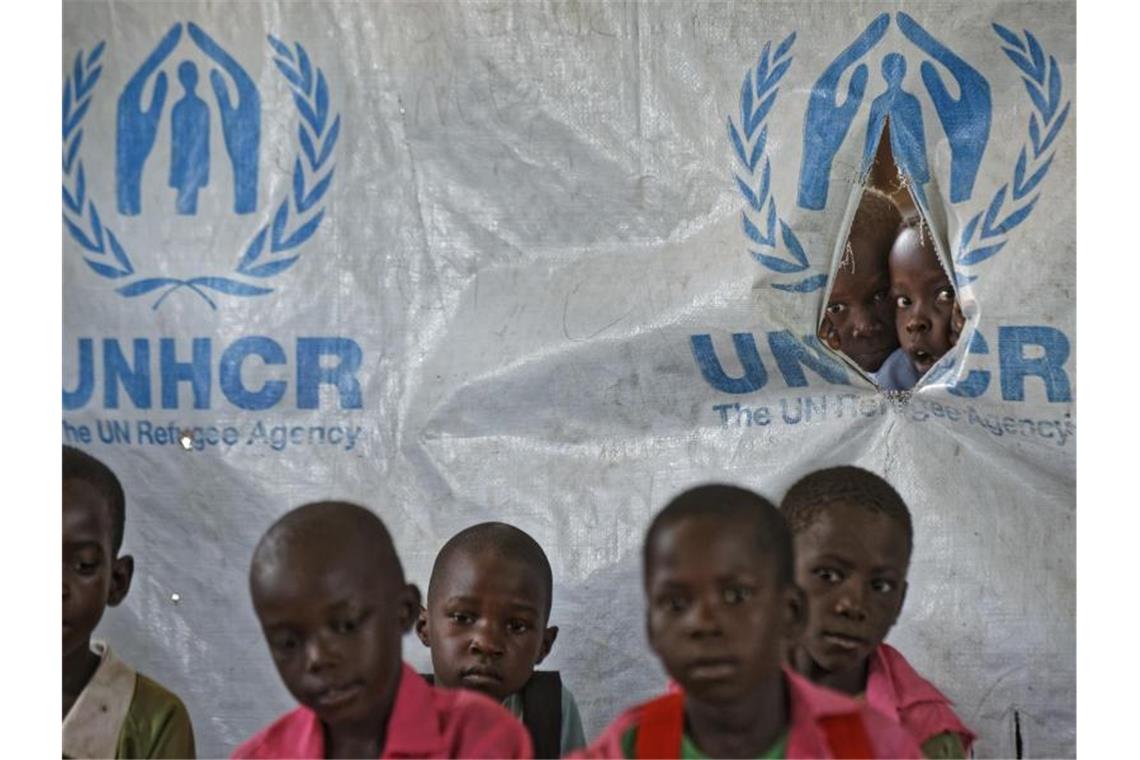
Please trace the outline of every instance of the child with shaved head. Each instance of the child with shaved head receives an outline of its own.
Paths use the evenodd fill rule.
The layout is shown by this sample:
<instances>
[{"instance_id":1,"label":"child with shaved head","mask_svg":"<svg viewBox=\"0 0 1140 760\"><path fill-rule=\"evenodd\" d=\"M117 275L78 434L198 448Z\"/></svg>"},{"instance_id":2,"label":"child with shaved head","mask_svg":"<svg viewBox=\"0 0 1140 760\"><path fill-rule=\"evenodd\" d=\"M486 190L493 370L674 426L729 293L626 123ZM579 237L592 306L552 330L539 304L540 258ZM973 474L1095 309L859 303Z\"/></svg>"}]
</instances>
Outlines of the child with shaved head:
<instances>
[{"instance_id":1,"label":"child with shaved head","mask_svg":"<svg viewBox=\"0 0 1140 760\"><path fill-rule=\"evenodd\" d=\"M318 502L294 509L275 523L256 546L250 572L251 596L272 656L284 684L302 706L285 715L240 746L233 756L247 758L398 757L404 758L531 757L529 735L505 709L480 694L433 688L401 660L401 640L416 620L420 598L416 587L407 583L390 536L380 519L366 508L343 502Z\"/></svg>"},{"instance_id":2,"label":"child with shaved head","mask_svg":"<svg viewBox=\"0 0 1140 760\"><path fill-rule=\"evenodd\" d=\"M858 467L844 466L819 470L800 479L787 493L780 507L794 536L797 581L807 594L808 626L794 649L793 659L797 670L817 683L851 695L864 695L867 704L904 726L920 745L925 757L967 757L974 735L955 714L948 699L914 670L901 653L883 641L900 614L907 590L906 576L913 545L913 528L909 510L898 492L882 478Z\"/></svg>"},{"instance_id":3,"label":"child with shaved head","mask_svg":"<svg viewBox=\"0 0 1140 760\"><path fill-rule=\"evenodd\" d=\"M791 757L919 757L915 742L897 725L851 698L814 685L782 665L787 648L803 628L804 594L794 583L791 538L780 514L770 502L749 490L724 485L704 485L678 495L653 519L646 536L643 556L649 642L668 674L682 689L627 710L585 751L588 757L618 758Z\"/></svg>"},{"instance_id":4,"label":"child with shaved head","mask_svg":"<svg viewBox=\"0 0 1140 760\"><path fill-rule=\"evenodd\" d=\"M559 629L548 625L552 602L552 570L540 545L524 531L502 522L486 522L462 530L444 545L433 564L426 607L421 610L416 628L422 643L430 648L435 682L443 686L476 690L499 701L524 723L534 743L536 757L559 757L586 744L577 703L556 672L534 670L550 652Z\"/></svg>"}]
</instances>

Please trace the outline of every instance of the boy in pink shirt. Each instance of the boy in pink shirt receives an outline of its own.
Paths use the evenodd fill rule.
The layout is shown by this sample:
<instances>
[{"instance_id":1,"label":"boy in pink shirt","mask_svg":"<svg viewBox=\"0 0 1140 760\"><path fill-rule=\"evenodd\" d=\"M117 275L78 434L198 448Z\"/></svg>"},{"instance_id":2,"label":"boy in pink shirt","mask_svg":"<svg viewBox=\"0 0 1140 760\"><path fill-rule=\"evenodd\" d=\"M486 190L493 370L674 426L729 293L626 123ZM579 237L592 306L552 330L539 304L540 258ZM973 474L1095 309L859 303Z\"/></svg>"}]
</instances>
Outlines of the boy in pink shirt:
<instances>
[{"instance_id":1,"label":"boy in pink shirt","mask_svg":"<svg viewBox=\"0 0 1140 760\"><path fill-rule=\"evenodd\" d=\"M800 757L918 757L918 747L905 731L865 705L812 684L781 666L784 652L803 626L804 594L794 585L791 537L775 506L753 492L725 485L705 485L680 494L659 513L649 527L643 553L644 583L648 599L647 622L649 641L671 678L682 688L630 709L618 717L580 756L609 758Z\"/></svg>"},{"instance_id":2,"label":"boy in pink shirt","mask_svg":"<svg viewBox=\"0 0 1140 760\"><path fill-rule=\"evenodd\" d=\"M816 683L853 696L861 695L868 705L901 724L921 746L924 757L938 758L967 757L975 736L953 712L950 701L911 667L898 651L882 642L900 613L907 589L906 576L912 549L913 531L909 510L899 494L883 479L861 468L846 466L820 470L803 477L787 493L780 507L795 539L796 581L807 593L808 625L792 652L796 670Z\"/></svg>"},{"instance_id":3,"label":"boy in pink shirt","mask_svg":"<svg viewBox=\"0 0 1140 760\"><path fill-rule=\"evenodd\" d=\"M250 575L251 596L272 656L285 685L302 706L278 719L236 749L234 758L400 757L405 758L485 757L529 758L532 752L529 735L507 710L480 694L433 688L401 660L401 640L416 620L421 596L414 585L407 584L388 531L378 517L365 508L342 502L322 502L303 506L285 515L268 530L255 549Z\"/></svg>"}]
</instances>

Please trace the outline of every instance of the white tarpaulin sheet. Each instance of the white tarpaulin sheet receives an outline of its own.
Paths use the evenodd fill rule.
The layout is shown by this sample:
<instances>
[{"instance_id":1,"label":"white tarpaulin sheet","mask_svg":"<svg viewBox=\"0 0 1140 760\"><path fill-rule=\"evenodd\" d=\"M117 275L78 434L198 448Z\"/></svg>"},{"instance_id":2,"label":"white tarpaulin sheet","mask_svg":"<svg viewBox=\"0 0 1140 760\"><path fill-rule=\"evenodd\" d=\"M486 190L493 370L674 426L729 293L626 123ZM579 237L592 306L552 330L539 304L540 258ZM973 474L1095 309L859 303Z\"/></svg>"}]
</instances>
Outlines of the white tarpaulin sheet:
<instances>
[{"instance_id":1,"label":"white tarpaulin sheet","mask_svg":"<svg viewBox=\"0 0 1140 760\"><path fill-rule=\"evenodd\" d=\"M917 533L907 605L889 640L955 701L981 756L1061 756L1075 753L1074 359L1074 5L1066 3L469 3L66 3L63 10L64 438L110 463L128 490L126 546L138 563L132 592L100 628L125 658L184 697L203 756L222 755L289 705L247 599L246 572L254 542L277 515L310 499L342 497L376 508L392 531L409 577L424 590L435 551L458 529L489 518L513 522L537 537L554 565L557 644L549 661L575 693L591 737L625 706L662 688L665 675L645 644L639 551L648 518L676 491L708 478L739 482L777 500L793 481L815 467L853 462L885 475L911 504ZM961 344L908 398L890 400L812 336L860 185L869 126L886 116L901 136L895 157L913 180L943 255L952 260L968 322ZM427 651L409 636L404 656L427 670Z\"/></svg>"}]
</instances>

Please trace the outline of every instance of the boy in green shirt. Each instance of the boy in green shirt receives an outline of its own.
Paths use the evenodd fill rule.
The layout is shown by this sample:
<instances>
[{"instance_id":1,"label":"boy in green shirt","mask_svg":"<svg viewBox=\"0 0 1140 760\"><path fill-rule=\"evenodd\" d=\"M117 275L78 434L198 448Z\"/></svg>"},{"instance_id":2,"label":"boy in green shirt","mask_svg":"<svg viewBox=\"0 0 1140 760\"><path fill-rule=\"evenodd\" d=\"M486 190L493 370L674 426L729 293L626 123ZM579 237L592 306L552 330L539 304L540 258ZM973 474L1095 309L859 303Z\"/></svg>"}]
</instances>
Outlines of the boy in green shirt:
<instances>
[{"instance_id":1,"label":"boy in green shirt","mask_svg":"<svg viewBox=\"0 0 1140 760\"><path fill-rule=\"evenodd\" d=\"M155 682L137 673L114 655L103 642L92 642L91 635L107 607L120 604L127 594L133 572L133 557L119 554L123 538L125 517L125 496L119 480L105 464L76 448L64 446L62 473L62 552L63 566L62 631L63 658L62 701L62 753L64 757L118 758L194 758L194 744L190 717L179 698Z\"/></svg>"}]
</instances>

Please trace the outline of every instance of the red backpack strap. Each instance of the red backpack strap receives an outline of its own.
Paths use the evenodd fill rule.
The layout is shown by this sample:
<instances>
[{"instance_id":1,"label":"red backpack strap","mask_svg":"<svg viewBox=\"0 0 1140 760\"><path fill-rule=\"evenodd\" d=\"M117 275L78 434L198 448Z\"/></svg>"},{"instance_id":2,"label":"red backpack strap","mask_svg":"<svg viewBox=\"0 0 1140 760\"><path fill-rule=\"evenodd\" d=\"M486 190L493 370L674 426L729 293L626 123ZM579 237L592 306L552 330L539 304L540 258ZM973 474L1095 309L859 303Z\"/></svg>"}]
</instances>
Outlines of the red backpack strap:
<instances>
[{"instance_id":1,"label":"red backpack strap","mask_svg":"<svg viewBox=\"0 0 1140 760\"><path fill-rule=\"evenodd\" d=\"M684 727L684 694L679 692L673 692L665 695L643 705L636 735L635 758L644 759L679 759Z\"/></svg>"},{"instance_id":2,"label":"red backpack strap","mask_svg":"<svg viewBox=\"0 0 1140 760\"><path fill-rule=\"evenodd\" d=\"M860 713L854 713L826 716L818 719L833 757L848 760L871 758L876 756Z\"/></svg>"}]
</instances>

